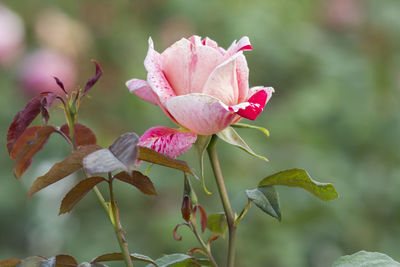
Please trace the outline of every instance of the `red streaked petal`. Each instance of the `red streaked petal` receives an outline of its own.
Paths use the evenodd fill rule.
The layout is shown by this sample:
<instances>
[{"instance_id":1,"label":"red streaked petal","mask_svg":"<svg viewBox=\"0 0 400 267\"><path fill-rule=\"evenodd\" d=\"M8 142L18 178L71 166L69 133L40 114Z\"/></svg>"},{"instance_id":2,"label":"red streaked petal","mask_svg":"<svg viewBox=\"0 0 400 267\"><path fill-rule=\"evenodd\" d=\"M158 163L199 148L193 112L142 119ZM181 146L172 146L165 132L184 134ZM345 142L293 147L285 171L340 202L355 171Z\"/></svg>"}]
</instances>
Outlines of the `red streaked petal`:
<instances>
[{"instance_id":1,"label":"red streaked petal","mask_svg":"<svg viewBox=\"0 0 400 267\"><path fill-rule=\"evenodd\" d=\"M169 156L175 158L189 150L192 144L196 141L197 137L195 133L190 132L186 132L166 127L159 126L148 129L140 138L139 145L150 148L158 152Z\"/></svg>"},{"instance_id":2,"label":"red streaked petal","mask_svg":"<svg viewBox=\"0 0 400 267\"><path fill-rule=\"evenodd\" d=\"M149 102L155 105L158 105L157 97L155 96L153 91L147 82L147 81L142 80L138 79L132 79L128 81L127 80L126 85L130 92L135 94L140 97L140 98Z\"/></svg>"},{"instance_id":3,"label":"red streaked petal","mask_svg":"<svg viewBox=\"0 0 400 267\"><path fill-rule=\"evenodd\" d=\"M164 104L166 100L171 97L175 96L175 92L171 87L162 70L161 65L161 56L158 52L154 50L153 40L149 37L149 46L148 53L145 59L144 64L147 71L148 71L147 80L148 83L152 89L157 95L159 98L161 103Z\"/></svg>"},{"instance_id":4,"label":"red streaked petal","mask_svg":"<svg viewBox=\"0 0 400 267\"><path fill-rule=\"evenodd\" d=\"M259 114L263 111L266 104L272 95L273 91L275 90L271 87L264 88L260 87L256 87L258 89L252 88L255 92L248 100L249 101L233 106L229 107L230 111L234 112L242 117L252 120L255 120Z\"/></svg>"}]
</instances>

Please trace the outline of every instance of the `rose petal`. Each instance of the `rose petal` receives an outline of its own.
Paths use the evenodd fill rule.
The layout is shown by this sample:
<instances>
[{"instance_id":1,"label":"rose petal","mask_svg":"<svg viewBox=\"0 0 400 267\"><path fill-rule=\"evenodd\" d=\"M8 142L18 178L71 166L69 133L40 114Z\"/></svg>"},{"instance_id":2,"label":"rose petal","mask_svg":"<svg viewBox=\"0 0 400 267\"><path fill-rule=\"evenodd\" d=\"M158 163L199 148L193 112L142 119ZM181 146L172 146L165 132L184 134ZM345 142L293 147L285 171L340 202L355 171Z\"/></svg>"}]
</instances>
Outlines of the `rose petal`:
<instances>
[{"instance_id":1,"label":"rose petal","mask_svg":"<svg viewBox=\"0 0 400 267\"><path fill-rule=\"evenodd\" d=\"M267 95L266 104L272 96L272 95L275 91L274 88L270 87L259 86L255 86L255 87L250 88L248 98L249 99L254 95L261 90L265 90L267 93Z\"/></svg>"},{"instance_id":2,"label":"rose petal","mask_svg":"<svg viewBox=\"0 0 400 267\"><path fill-rule=\"evenodd\" d=\"M249 81L248 83L249 77L249 70L245 56L242 54L237 57L236 64L236 72L238 84L238 103L245 101L249 93Z\"/></svg>"},{"instance_id":3,"label":"rose petal","mask_svg":"<svg viewBox=\"0 0 400 267\"><path fill-rule=\"evenodd\" d=\"M220 100L227 105L234 105L238 103L238 85L236 71L236 58L242 54L238 53L231 57L229 59L218 66L216 68L210 75L202 91L203 94L209 95L215 97Z\"/></svg>"},{"instance_id":4,"label":"rose petal","mask_svg":"<svg viewBox=\"0 0 400 267\"><path fill-rule=\"evenodd\" d=\"M192 144L196 141L197 137L196 133L179 131L179 130L166 127L153 127L146 131L140 138L139 145L150 148L160 153L165 154L173 158L175 158L189 150Z\"/></svg>"},{"instance_id":5,"label":"rose petal","mask_svg":"<svg viewBox=\"0 0 400 267\"><path fill-rule=\"evenodd\" d=\"M231 56L234 54L239 52L240 51L245 51L252 50L252 47L248 37L247 36L243 36L236 44L236 41L234 41L230 47L228 49L227 53L230 57Z\"/></svg>"},{"instance_id":6,"label":"rose petal","mask_svg":"<svg viewBox=\"0 0 400 267\"><path fill-rule=\"evenodd\" d=\"M210 47L201 45L200 46L196 46L186 39L181 39L162 53L162 68L169 82L177 95L182 95L192 93L200 93L210 74L223 60L223 57L220 52Z\"/></svg>"},{"instance_id":7,"label":"rose petal","mask_svg":"<svg viewBox=\"0 0 400 267\"><path fill-rule=\"evenodd\" d=\"M138 79L132 79L128 81L127 80L126 85L130 92L135 94L140 97L140 98L149 102L155 105L158 105L157 97L155 96L153 91L147 82L147 81L142 80Z\"/></svg>"},{"instance_id":8,"label":"rose petal","mask_svg":"<svg viewBox=\"0 0 400 267\"><path fill-rule=\"evenodd\" d=\"M148 72L147 79L148 83L152 89L157 95L163 105L167 99L176 95L174 91L171 87L162 70L161 65L161 56L158 52L154 50L153 42L151 38L149 38L149 47L147 55L144 62L145 67Z\"/></svg>"},{"instance_id":9,"label":"rose petal","mask_svg":"<svg viewBox=\"0 0 400 267\"><path fill-rule=\"evenodd\" d=\"M216 42L213 40L207 37L206 36L202 42L203 45L211 47L215 49L218 49L218 45L217 42Z\"/></svg>"},{"instance_id":10,"label":"rose petal","mask_svg":"<svg viewBox=\"0 0 400 267\"><path fill-rule=\"evenodd\" d=\"M242 117L252 120L255 120L257 117L263 110L266 104L272 95L275 90L271 87L263 88L265 87L257 87L251 89L255 94L251 95L247 102L241 103L237 105L228 107L230 111L234 112Z\"/></svg>"},{"instance_id":11,"label":"rose petal","mask_svg":"<svg viewBox=\"0 0 400 267\"><path fill-rule=\"evenodd\" d=\"M189 38L188 39L192 44L196 46L200 46L202 43L201 41L201 37L196 35L194 35Z\"/></svg>"},{"instance_id":12,"label":"rose petal","mask_svg":"<svg viewBox=\"0 0 400 267\"><path fill-rule=\"evenodd\" d=\"M205 94L194 93L192 94L184 95L171 98L166 102L166 107L173 117L177 120L179 124L198 134L205 135L209 135L217 133L230 125L233 120L237 118L237 115L229 111L229 107L216 98Z\"/></svg>"}]
</instances>

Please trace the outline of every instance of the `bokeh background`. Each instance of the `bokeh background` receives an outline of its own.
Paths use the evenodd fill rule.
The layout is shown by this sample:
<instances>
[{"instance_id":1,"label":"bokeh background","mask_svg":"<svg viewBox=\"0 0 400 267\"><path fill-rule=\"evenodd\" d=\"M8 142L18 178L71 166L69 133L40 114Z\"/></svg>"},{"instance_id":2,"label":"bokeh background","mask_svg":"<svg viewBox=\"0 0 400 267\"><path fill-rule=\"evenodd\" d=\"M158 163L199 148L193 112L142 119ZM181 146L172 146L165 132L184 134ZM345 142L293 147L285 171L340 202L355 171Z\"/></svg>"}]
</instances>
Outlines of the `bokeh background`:
<instances>
[{"instance_id":1,"label":"bokeh background","mask_svg":"<svg viewBox=\"0 0 400 267\"><path fill-rule=\"evenodd\" d=\"M70 152L59 136L53 136L44 150L38 153L31 168L19 182L12 175L13 163L6 151L6 132L13 117L38 90L55 88L50 76L58 75L70 89L83 85L93 72L92 58L98 60L105 71L103 76L81 108L80 122L96 131L100 145L108 146L120 134L131 130L140 134L155 125L173 126L160 110L130 94L124 84L130 78L145 78L146 74L143 64L147 49L147 38L152 35L157 50L162 51L178 39L194 34L211 37L224 47L245 35L249 36L254 50L246 53L250 71L250 85L274 86L276 93L255 123L270 129L271 137L267 138L260 133L242 129L240 133L256 151L270 159L268 165L233 147L220 143L218 147L226 182L234 209L239 213L246 202L245 189L254 188L260 179L279 170L296 167L306 169L316 180L333 183L340 195L339 199L326 204L299 189L279 188L283 218L281 223L252 206L238 230L237 266L304 267L329 266L339 256L362 250L383 252L400 262L400 148L399 144L400 128L400 2L396 0L309 0L289 1L267 0L169 0L149 0L19 1L5 0L0 3L0 156L0 259L38 255L71 254L81 262L87 261L103 253L118 251L118 246L106 216L91 192L70 214L57 216L60 200L79 178L73 176L40 192L26 203L26 194L34 178L46 172L53 163L62 159ZM150 174L160 196L156 197L143 196L135 188L119 183L116 188L123 224L127 233L131 251L157 258L164 253L184 252L197 245L192 235L182 227L183 242L173 240L172 229L179 223L183 180L180 172L160 167L152 167ZM213 194L208 197L194 180L199 197L209 213L222 211L207 160L206 184ZM224 262L225 240L217 240L215 244L215 256L220 262ZM196 154L192 151L181 157L198 170ZM63 124L62 110L54 109L52 120L57 125Z\"/></svg>"}]
</instances>

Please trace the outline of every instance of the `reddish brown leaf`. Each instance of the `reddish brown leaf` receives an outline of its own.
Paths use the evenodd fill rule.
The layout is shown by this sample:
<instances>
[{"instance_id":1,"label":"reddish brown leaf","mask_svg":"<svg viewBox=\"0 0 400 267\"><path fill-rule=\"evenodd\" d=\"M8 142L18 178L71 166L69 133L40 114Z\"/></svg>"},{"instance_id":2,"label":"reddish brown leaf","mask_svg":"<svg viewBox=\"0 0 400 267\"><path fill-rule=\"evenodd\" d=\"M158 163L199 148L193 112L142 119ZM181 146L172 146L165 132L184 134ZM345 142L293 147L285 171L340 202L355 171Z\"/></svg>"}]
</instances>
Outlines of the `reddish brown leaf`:
<instances>
[{"instance_id":1,"label":"reddish brown leaf","mask_svg":"<svg viewBox=\"0 0 400 267\"><path fill-rule=\"evenodd\" d=\"M36 118L39 113L42 113L48 120L48 111L53 102L58 95L48 92L44 92L34 98L28 102L24 109L18 112L15 116L9 128L7 136L7 149L10 154L15 143L25 130L32 122Z\"/></svg>"},{"instance_id":2,"label":"reddish brown leaf","mask_svg":"<svg viewBox=\"0 0 400 267\"><path fill-rule=\"evenodd\" d=\"M74 187L69 191L62 201L60 208L59 215L63 214L64 213L70 212L77 203L95 186L99 183L103 181L107 181L105 178L101 177L92 177L83 180L80 182Z\"/></svg>"},{"instance_id":3,"label":"reddish brown leaf","mask_svg":"<svg viewBox=\"0 0 400 267\"><path fill-rule=\"evenodd\" d=\"M40 150L48 140L51 134L57 130L51 126L44 126L42 127L38 126L34 126L33 129L27 129L18 139L14 146L16 148L11 153L14 159L15 157L14 173L17 178L20 178L23 174L29 167L31 165L33 156Z\"/></svg>"},{"instance_id":4,"label":"reddish brown leaf","mask_svg":"<svg viewBox=\"0 0 400 267\"><path fill-rule=\"evenodd\" d=\"M18 154L24 149L27 144L36 138L38 130L39 130L43 127L41 126L31 126L33 127L28 127L20 137L14 144L12 151L10 153L10 157L15 160Z\"/></svg>"},{"instance_id":5,"label":"reddish brown leaf","mask_svg":"<svg viewBox=\"0 0 400 267\"><path fill-rule=\"evenodd\" d=\"M198 254L202 254L206 256L208 256L206 252L203 250L199 248L194 248L188 251L189 256L190 255L192 255L196 253Z\"/></svg>"},{"instance_id":6,"label":"reddish brown leaf","mask_svg":"<svg viewBox=\"0 0 400 267\"><path fill-rule=\"evenodd\" d=\"M53 167L44 175L36 179L30 189L28 193L27 200L34 194L44 188L64 178L82 168L82 159L87 155L97 150L101 149L101 147L96 145L90 145L88 146L84 146L80 147L77 151L68 156L67 158L60 162L55 163Z\"/></svg>"},{"instance_id":7,"label":"reddish brown leaf","mask_svg":"<svg viewBox=\"0 0 400 267\"><path fill-rule=\"evenodd\" d=\"M173 231L173 236L176 241L181 241L182 239L182 238L180 235L178 238L177 231L179 227L184 225L188 226L188 224L186 223L182 223L177 225L176 226Z\"/></svg>"},{"instance_id":8,"label":"reddish brown leaf","mask_svg":"<svg viewBox=\"0 0 400 267\"><path fill-rule=\"evenodd\" d=\"M201 205L196 205L195 208L196 211L198 209L199 211L201 223L201 231L204 232L207 226L207 215L205 211Z\"/></svg>"},{"instance_id":9,"label":"reddish brown leaf","mask_svg":"<svg viewBox=\"0 0 400 267\"><path fill-rule=\"evenodd\" d=\"M77 266L78 264L78 263L75 259L75 258L69 255L60 254L55 257L56 261L55 262L55 267L66 267Z\"/></svg>"},{"instance_id":10,"label":"reddish brown leaf","mask_svg":"<svg viewBox=\"0 0 400 267\"><path fill-rule=\"evenodd\" d=\"M0 267L14 267L22 260L15 258L11 258L9 259L5 259L7 260L0 261Z\"/></svg>"},{"instance_id":11,"label":"reddish brown leaf","mask_svg":"<svg viewBox=\"0 0 400 267\"><path fill-rule=\"evenodd\" d=\"M176 169L181 170L190 174L194 175L191 169L187 164L186 162L179 160L173 159L163 154L157 152L149 148L138 146L139 153L138 158L138 159L160 165Z\"/></svg>"},{"instance_id":12,"label":"reddish brown leaf","mask_svg":"<svg viewBox=\"0 0 400 267\"><path fill-rule=\"evenodd\" d=\"M98 62L94 60L91 61L95 64L96 71L95 69L95 75L89 78L84 89L83 90L82 96L86 95L86 94L94 85L99 79L103 73L101 68Z\"/></svg>"},{"instance_id":13,"label":"reddish brown leaf","mask_svg":"<svg viewBox=\"0 0 400 267\"><path fill-rule=\"evenodd\" d=\"M216 234L212 235L209 239L207 244L210 246L212 242L213 242L219 238L221 236L219 235Z\"/></svg>"},{"instance_id":14,"label":"reddish brown leaf","mask_svg":"<svg viewBox=\"0 0 400 267\"><path fill-rule=\"evenodd\" d=\"M95 135L91 129L81 124L78 123L74 125L74 133L77 147L78 146L82 146L95 144L97 143L97 139ZM67 124L66 124L62 126L60 130L67 136L69 136L69 128Z\"/></svg>"},{"instance_id":15,"label":"reddish brown leaf","mask_svg":"<svg viewBox=\"0 0 400 267\"><path fill-rule=\"evenodd\" d=\"M126 172L121 172L113 176L117 179L130 184L134 186L139 189L142 193L149 195L157 195L157 193L152 182L149 177L148 177L144 175L138 171L133 171L131 175L130 175Z\"/></svg>"},{"instance_id":16,"label":"reddish brown leaf","mask_svg":"<svg viewBox=\"0 0 400 267\"><path fill-rule=\"evenodd\" d=\"M185 195L182 202L181 210L182 218L187 222L191 221L190 220L190 218L192 211L192 204L190 200L189 196Z\"/></svg>"},{"instance_id":17,"label":"reddish brown leaf","mask_svg":"<svg viewBox=\"0 0 400 267\"><path fill-rule=\"evenodd\" d=\"M64 85L60 79L56 77L54 77L55 80L57 84L61 89L64 93L66 95L68 94L64 86Z\"/></svg>"}]
</instances>

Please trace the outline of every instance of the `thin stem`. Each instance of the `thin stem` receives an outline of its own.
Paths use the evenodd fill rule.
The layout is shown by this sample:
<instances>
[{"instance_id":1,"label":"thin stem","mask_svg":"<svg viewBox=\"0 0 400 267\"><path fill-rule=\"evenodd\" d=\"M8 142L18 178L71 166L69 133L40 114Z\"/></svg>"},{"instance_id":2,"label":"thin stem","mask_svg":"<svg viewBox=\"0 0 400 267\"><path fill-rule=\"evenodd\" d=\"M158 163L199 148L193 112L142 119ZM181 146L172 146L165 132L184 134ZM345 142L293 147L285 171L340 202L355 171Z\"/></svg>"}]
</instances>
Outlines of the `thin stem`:
<instances>
[{"instance_id":1,"label":"thin stem","mask_svg":"<svg viewBox=\"0 0 400 267\"><path fill-rule=\"evenodd\" d=\"M95 193L97 198L105 211L109 217L111 223L114 229L125 263L127 267L133 267L133 265L128 248L127 242L124 236L122 226L120 222L120 218L118 208L116 204L114 199L113 188L112 184L113 178L109 172L109 184L111 203L109 207L103 196L96 185L92 188ZM61 131L56 131L60 134L67 140L71 147L72 151L76 151L77 149L75 136L74 131L74 121L71 117L68 110L66 110L67 114L66 115L69 128L69 134L71 138L69 138ZM82 170L87 178L88 176L85 170Z\"/></svg>"},{"instance_id":2,"label":"thin stem","mask_svg":"<svg viewBox=\"0 0 400 267\"><path fill-rule=\"evenodd\" d=\"M216 146L217 136L214 135L211 140L207 150L209 156L217 186L227 220L228 226L229 239L228 252L227 263L226 267L234 267L235 254L236 232L236 227L234 223L234 217L225 185L218 158L216 150Z\"/></svg>"},{"instance_id":3,"label":"thin stem","mask_svg":"<svg viewBox=\"0 0 400 267\"><path fill-rule=\"evenodd\" d=\"M192 230L192 231L201 245L202 247L205 251L206 252L208 257L213 265L213 266L218 267L218 266L211 252L211 250L210 246L205 243L202 239L201 237L197 231L196 227L190 222L190 227Z\"/></svg>"},{"instance_id":4,"label":"thin stem","mask_svg":"<svg viewBox=\"0 0 400 267\"><path fill-rule=\"evenodd\" d=\"M111 208L111 213L112 219L111 221L121 250L126 266L133 267L133 265L132 260L131 260L127 242L125 238L124 233L122 226L120 222L120 218L118 208L114 198L113 187L113 178L110 172L109 175L109 188L110 192Z\"/></svg>"},{"instance_id":5,"label":"thin stem","mask_svg":"<svg viewBox=\"0 0 400 267\"><path fill-rule=\"evenodd\" d=\"M56 132L57 133L61 135L67 142L70 146L72 151L74 152L76 150L74 145L71 141L69 137L63 132L59 129L57 129Z\"/></svg>"}]
</instances>

